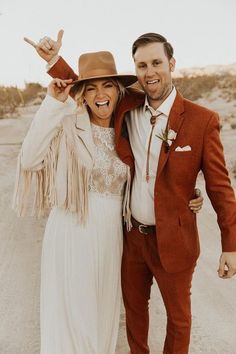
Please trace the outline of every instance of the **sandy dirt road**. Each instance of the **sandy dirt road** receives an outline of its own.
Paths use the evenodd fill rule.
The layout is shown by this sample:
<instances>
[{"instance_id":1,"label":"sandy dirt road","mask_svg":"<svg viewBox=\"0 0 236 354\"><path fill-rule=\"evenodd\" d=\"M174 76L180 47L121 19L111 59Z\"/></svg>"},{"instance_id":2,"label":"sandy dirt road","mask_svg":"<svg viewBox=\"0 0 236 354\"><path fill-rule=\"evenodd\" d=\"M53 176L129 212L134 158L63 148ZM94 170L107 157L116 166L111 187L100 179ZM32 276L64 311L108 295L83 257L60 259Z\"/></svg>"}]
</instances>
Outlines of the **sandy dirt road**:
<instances>
[{"instance_id":1,"label":"sandy dirt road","mask_svg":"<svg viewBox=\"0 0 236 354\"><path fill-rule=\"evenodd\" d=\"M0 259L0 354L39 354L39 302L40 260L42 240L45 221L27 217L22 219L17 217L10 208L15 175L16 159L21 142L30 123L35 106L24 110L24 117L16 120L9 119L0 121ZM220 253L220 240L214 212L206 196L204 207L198 219L202 251L193 281L192 297L193 309L193 327L192 332L190 354L236 354L236 279L224 281L217 277L218 260ZM150 305L151 320L150 329L150 346L152 354L161 354L165 331L165 311L157 288L155 283L152 290L152 297ZM117 354L129 354L125 333L125 320L123 310L121 316L119 338L117 346ZM235 135L227 131L223 137L224 143L229 159L236 147ZM203 181L200 177L198 184L205 194Z\"/></svg>"}]
</instances>

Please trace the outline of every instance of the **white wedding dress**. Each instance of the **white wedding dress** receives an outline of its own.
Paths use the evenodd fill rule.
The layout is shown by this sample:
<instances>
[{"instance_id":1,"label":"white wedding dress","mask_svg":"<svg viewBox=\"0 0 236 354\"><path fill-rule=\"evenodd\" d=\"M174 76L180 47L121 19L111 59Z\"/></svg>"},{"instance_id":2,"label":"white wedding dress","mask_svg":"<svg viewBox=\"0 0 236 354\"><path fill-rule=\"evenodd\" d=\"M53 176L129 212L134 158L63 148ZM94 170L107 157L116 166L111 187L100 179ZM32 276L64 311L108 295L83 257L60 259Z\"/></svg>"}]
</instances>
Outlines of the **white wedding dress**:
<instances>
[{"instance_id":1,"label":"white wedding dress","mask_svg":"<svg viewBox=\"0 0 236 354\"><path fill-rule=\"evenodd\" d=\"M42 254L41 277L41 354L111 354L115 353L119 322L121 296L120 273L123 241L122 222L122 203L125 183L127 178L127 166L118 158L114 148L114 128L104 128L91 124L95 150L94 166L90 182L89 203L89 213L88 220L85 226L78 224L76 215L59 208L53 208L49 216L44 237Z\"/></svg>"}]
</instances>

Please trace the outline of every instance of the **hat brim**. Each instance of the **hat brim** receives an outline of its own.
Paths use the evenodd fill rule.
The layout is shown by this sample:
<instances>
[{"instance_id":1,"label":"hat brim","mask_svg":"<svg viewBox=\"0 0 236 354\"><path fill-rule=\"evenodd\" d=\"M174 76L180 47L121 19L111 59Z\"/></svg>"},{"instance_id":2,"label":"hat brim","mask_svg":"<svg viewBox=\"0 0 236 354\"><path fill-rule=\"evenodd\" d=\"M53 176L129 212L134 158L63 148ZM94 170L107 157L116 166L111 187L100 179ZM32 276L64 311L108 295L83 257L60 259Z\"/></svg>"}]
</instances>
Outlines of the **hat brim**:
<instances>
[{"instance_id":1,"label":"hat brim","mask_svg":"<svg viewBox=\"0 0 236 354\"><path fill-rule=\"evenodd\" d=\"M84 79L79 80L79 79L74 81L68 85L74 85L73 88L78 85L84 82L91 80L98 79L111 78L115 78L119 80L124 86L125 87L127 87L133 84L137 81L137 77L135 75L127 74L118 74L120 75L115 74L117 75L113 75L95 76Z\"/></svg>"}]
</instances>

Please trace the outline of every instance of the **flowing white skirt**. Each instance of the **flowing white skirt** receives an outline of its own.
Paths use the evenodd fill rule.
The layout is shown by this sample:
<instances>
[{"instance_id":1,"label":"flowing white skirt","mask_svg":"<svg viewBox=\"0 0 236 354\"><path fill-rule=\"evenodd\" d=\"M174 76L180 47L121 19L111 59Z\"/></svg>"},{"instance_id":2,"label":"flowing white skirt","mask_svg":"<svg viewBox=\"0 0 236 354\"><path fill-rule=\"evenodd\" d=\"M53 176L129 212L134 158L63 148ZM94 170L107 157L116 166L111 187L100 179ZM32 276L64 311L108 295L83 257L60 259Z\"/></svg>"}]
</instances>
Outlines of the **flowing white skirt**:
<instances>
[{"instance_id":1,"label":"flowing white skirt","mask_svg":"<svg viewBox=\"0 0 236 354\"><path fill-rule=\"evenodd\" d=\"M113 196L105 196L90 192L89 199L89 216L86 226L78 225L76 215L55 207L51 212L46 227L43 245L41 271L41 354L114 354L115 350L119 326L119 322L121 295L120 274L123 241L122 222L122 198Z\"/></svg>"}]
</instances>

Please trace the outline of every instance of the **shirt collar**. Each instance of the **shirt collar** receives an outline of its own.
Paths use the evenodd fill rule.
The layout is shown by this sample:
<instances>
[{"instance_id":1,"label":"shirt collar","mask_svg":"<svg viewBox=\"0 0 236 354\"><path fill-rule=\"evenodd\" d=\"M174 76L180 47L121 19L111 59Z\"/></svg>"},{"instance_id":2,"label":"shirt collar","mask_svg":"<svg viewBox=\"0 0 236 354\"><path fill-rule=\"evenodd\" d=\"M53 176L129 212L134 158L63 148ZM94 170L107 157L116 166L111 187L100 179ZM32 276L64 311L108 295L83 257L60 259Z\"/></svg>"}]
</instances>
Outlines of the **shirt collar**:
<instances>
[{"instance_id":1,"label":"shirt collar","mask_svg":"<svg viewBox=\"0 0 236 354\"><path fill-rule=\"evenodd\" d=\"M162 113L166 116L168 117L172 106L176 97L177 93L176 88L173 86L171 93L168 96L156 110L153 109L149 104L147 95L146 94L145 100L144 107L143 105L144 113L148 108L152 113L153 114L157 114L157 112L161 112Z\"/></svg>"}]
</instances>

